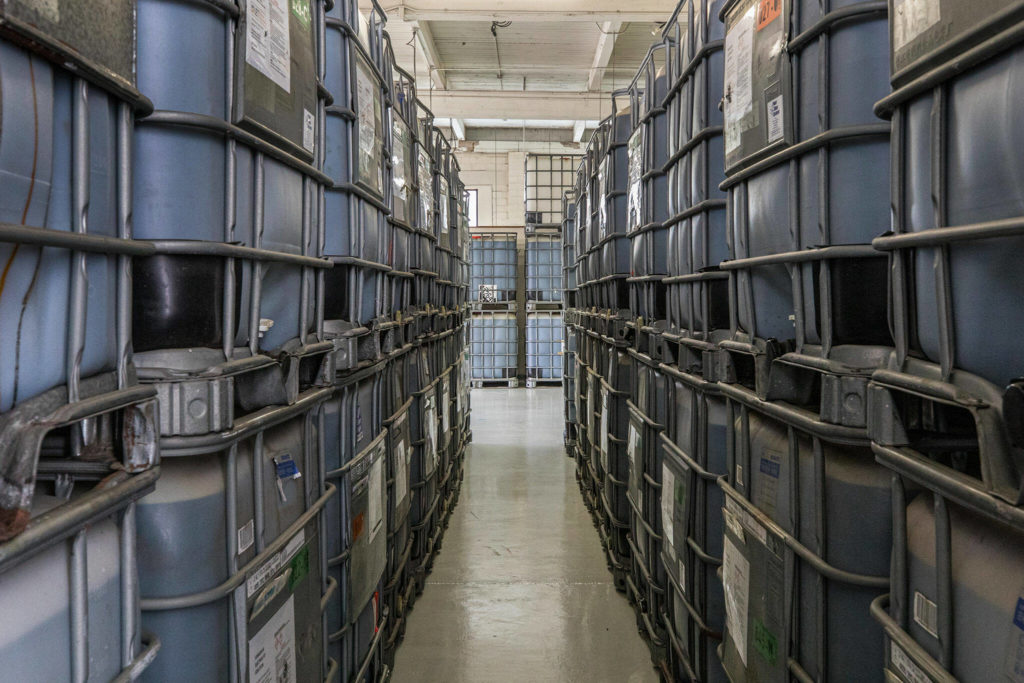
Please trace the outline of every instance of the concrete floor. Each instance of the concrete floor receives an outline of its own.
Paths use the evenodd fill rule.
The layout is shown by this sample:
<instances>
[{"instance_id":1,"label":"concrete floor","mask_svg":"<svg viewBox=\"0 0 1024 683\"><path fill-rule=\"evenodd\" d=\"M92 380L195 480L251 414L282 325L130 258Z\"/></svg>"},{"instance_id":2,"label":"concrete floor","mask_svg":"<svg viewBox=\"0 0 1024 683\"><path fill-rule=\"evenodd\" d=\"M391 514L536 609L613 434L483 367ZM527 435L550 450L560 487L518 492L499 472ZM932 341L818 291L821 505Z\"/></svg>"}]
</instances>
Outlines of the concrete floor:
<instances>
[{"instance_id":1,"label":"concrete floor","mask_svg":"<svg viewBox=\"0 0 1024 683\"><path fill-rule=\"evenodd\" d=\"M413 682L570 681L639 683L658 680L626 599L614 590L596 532L574 480L574 466L563 449L563 410L561 388L491 389L472 391L474 444L468 456L463 491L424 591L410 615L406 637L398 649L393 680L397 683Z\"/></svg>"}]
</instances>

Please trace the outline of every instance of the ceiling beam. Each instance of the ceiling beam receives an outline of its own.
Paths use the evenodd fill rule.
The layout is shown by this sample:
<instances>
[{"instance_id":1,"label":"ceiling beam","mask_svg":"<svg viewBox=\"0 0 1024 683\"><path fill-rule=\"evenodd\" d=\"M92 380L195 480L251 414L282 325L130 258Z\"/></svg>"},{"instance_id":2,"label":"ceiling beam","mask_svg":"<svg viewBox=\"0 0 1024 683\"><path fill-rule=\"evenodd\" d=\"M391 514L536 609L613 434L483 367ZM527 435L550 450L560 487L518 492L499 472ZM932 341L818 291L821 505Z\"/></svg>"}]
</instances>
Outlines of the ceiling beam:
<instances>
[{"instance_id":1,"label":"ceiling beam","mask_svg":"<svg viewBox=\"0 0 1024 683\"><path fill-rule=\"evenodd\" d=\"M586 122L581 120L574 121L573 130L573 141L578 143L582 141L583 137L586 127Z\"/></svg>"},{"instance_id":2,"label":"ceiling beam","mask_svg":"<svg viewBox=\"0 0 1024 683\"><path fill-rule=\"evenodd\" d=\"M448 90L448 84L443 65L427 20L420 20L411 22L426 59L430 76L435 86L442 90Z\"/></svg>"},{"instance_id":3,"label":"ceiling beam","mask_svg":"<svg viewBox=\"0 0 1024 683\"><path fill-rule=\"evenodd\" d=\"M538 154L569 155L579 155L585 153L585 147L579 143L557 142L515 141L500 140L496 141L490 140L475 140L471 141L462 141L458 146L459 151L470 151L483 154L505 154L511 152L526 152Z\"/></svg>"},{"instance_id":4,"label":"ceiling beam","mask_svg":"<svg viewBox=\"0 0 1024 683\"><path fill-rule=\"evenodd\" d=\"M627 3L617 0L560 0L556 3L546 0L430 0L382 0L382 4L389 17L403 16L406 21L487 21L509 19L520 21L557 21L602 22L609 21L632 22L648 22L667 21L677 3L672 0L631 0ZM371 0L359 0L360 7L371 5Z\"/></svg>"},{"instance_id":5,"label":"ceiling beam","mask_svg":"<svg viewBox=\"0 0 1024 683\"><path fill-rule=\"evenodd\" d=\"M451 126L454 137L458 140L466 140L466 127L464 121L460 118L451 118Z\"/></svg>"},{"instance_id":6,"label":"ceiling beam","mask_svg":"<svg viewBox=\"0 0 1024 683\"><path fill-rule=\"evenodd\" d=\"M595 91L599 88L612 55L617 37L623 26L623 22L607 21L600 25L601 33L598 39L594 57L588 79L588 90Z\"/></svg>"},{"instance_id":7,"label":"ceiling beam","mask_svg":"<svg viewBox=\"0 0 1024 683\"><path fill-rule=\"evenodd\" d=\"M606 94L559 91L524 91L462 90L433 91L429 96L430 107L435 117L469 119L484 117L489 119L599 121L611 114L611 100Z\"/></svg>"},{"instance_id":8,"label":"ceiling beam","mask_svg":"<svg viewBox=\"0 0 1024 683\"><path fill-rule=\"evenodd\" d=\"M467 139L477 141L499 141L553 143L572 143L571 130L563 128L509 127L492 127L488 125L482 126L472 126L467 129Z\"/></svg>"}]
</instances>

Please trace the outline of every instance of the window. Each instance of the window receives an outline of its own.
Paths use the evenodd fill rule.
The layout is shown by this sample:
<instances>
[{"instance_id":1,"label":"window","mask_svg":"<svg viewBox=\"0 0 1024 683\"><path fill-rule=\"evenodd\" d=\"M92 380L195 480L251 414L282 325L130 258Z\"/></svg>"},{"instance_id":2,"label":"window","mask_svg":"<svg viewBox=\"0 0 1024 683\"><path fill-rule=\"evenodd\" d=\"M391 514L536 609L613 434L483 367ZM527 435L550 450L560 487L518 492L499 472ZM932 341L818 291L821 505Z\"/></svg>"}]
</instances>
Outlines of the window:
<instances>
[{"instance_id":1,"label":"window","mask_svg":"<svg viewBox=\"0 0 1024 683\"><path fill-rule=\"evenodd\" d=\"M470 228L474 228L478 227L478 189L466 189L467 199L467 214L468 224Z\"/></svg>"}]
</instances>

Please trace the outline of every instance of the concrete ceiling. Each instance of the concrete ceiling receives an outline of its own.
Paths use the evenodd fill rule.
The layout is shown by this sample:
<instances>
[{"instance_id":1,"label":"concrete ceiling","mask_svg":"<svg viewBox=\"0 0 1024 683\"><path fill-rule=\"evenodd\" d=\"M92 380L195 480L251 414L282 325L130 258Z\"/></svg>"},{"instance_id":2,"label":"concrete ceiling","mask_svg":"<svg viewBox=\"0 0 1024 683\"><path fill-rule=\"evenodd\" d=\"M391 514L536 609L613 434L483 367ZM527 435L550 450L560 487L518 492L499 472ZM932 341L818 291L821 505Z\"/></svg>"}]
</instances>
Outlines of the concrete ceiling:
<instances>
[{"instance_id":1,"label":"concrete ceiling","mask_svg":"<svg viewBox=\"0 0 1024 683\"><path fill-rule=\"evenodd\" d=\"M510 141L528 140L527 130L548 129L568 130L568 142L585 140L592 128L612 111L608 93L628 84L674 9L675 0L411 0L377 0L389 15L387 27L398 64L416 75L420 98L458 139L495 140L497 135L507 135ZM369 8L371 0L360 0L360 8Z\"/></svg>"}]
</instances>

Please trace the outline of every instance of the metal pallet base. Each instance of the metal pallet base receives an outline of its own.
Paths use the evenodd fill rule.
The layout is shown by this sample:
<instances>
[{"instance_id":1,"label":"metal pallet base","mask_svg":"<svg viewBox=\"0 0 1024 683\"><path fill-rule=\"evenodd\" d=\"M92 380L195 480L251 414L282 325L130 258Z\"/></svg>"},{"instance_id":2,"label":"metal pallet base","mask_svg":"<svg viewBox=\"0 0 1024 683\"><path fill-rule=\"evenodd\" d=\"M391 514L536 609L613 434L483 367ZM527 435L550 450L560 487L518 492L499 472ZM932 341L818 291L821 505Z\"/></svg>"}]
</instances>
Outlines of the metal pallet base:
<instances>
[{"instance_id":1,"label":"metal pallet base","mask_svg":"<svg viewBox=\"0 0 1024 683\"><path fill-rule=\"evenodd\" d=\"M516 301L508 301L504 302L468 302L471 311L475 313L488 312L516 312L518 306Z\"/></svg>"},{"instance_id":2,"label":"metal pallet base","mask_svg":"<svg viewBox=\"0 0 1024 683\"><path fill-rule=\"evenodd\" d=\"M473 388L482 388L492 386L507 385L508 388L518 388L518 378L513 378L507 379L503 378L501 379L473 379L472 384Z\"/></svg>"},{"instance_id":3,"label":"metal pallet base","mask_svg":"<svg viewBox=\"0 0 1024 683\"><path fill-rule=\"evenodd\" d=\"M535 388L539 385L546 384L555 385L559 385L563 382L561 378L528 378L526 381L526 388Z\"/></svg>"},{"instance_id":4,"label":"metal pallet base","mask_svg":"<svg viewBox=\"0 0 1024 683\"><path fill-rule=\"evenodd\" d=\"M526 306L526 310L529 312L561 312L563 309L563 302L531 301L527 301Z\"/></svg>"}]
</instances>

